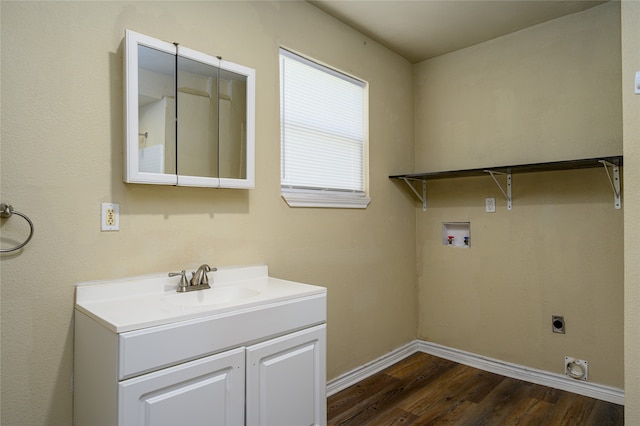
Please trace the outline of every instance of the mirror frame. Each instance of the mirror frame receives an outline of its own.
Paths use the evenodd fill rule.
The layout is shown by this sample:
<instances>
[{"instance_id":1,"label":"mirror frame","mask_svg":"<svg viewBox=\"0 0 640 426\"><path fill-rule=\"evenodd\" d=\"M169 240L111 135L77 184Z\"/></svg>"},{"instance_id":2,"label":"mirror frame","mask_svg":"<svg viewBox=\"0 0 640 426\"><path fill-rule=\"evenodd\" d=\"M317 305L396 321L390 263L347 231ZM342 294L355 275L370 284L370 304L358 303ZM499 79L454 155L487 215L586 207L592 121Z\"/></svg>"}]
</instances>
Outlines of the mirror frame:
<instances>
[{"instance_id":1,"label":"mirror frame","mask_svg":"<svg viewBox=\"0 0 640 426\"><path fill-rule=\"evenodd\" d=\"M124 182L129 183L224 188L251 189L255 187L255 70L175 44L159 40L127 29L125 35L124 64L124 163ZM138 45L144 46L174 55L183 57L204 63L246 77L246 155L245 162L246 178L230 178L191 176L167 173L141 172L139 166L139 150L138 146L139 134L139 116ZM179 134L176 144L180 144Z\"/></svg>"}]
</instances>

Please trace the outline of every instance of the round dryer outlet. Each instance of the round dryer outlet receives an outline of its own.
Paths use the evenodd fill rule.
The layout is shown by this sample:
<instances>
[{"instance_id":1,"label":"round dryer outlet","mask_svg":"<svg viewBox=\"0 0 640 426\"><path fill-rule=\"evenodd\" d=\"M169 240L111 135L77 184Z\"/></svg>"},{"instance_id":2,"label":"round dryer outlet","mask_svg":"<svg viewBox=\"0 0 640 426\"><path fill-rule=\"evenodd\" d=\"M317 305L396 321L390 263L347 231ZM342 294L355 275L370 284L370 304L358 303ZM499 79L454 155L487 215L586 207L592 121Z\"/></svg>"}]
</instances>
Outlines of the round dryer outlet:
<instances>
[{"instance_id":1,"label":"round dryer outlet","mask_svg":"<svg viewBox=\"0 0 640 426\"><path fill-rule=\"evenodd\" d=\"M588 363L587 361L565 356L565 375L571 378L578 380L588 381Z\"/></svg>"}]
</instances>

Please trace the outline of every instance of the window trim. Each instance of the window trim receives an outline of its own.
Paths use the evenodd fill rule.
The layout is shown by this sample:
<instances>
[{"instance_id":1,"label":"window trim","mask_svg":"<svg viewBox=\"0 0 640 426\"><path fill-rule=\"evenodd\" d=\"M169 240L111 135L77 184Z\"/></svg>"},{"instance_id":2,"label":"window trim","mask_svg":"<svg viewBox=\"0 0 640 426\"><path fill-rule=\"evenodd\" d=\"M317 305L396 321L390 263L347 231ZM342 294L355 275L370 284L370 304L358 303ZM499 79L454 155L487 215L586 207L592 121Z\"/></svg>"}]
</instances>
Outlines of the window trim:
<instances>
[{"instance_id":1,"label":"window trim","mask_svg":"<svg viewBox=\"0 0 640 426\"><path fill-rule=\"evenodd\" d=\"M368 164L369 136L369 128L368 82L364 81L318 61L309 58L285 47L279 47L279 56L285 56L344 80L361 87L363 91L364 121L363 157L362 162L364 191L355 191L314 188L304 188L287 185L283 185L281 179L281 196L289 207L349 208L356 209L365 209L372 199L368 196L369 176ZM280 137L280 150L284 146ZM280 124L282 127L282 116L280 116ZM281 75L283 69L279 68L279 73ZM279 67L281 66L281 60L279 59ZM282 97L281 86L279 92Z\"/></svg>"},{"instance_id":2,"label":"window trim","mask_svg":"<svg viewBox=\"0 0 640 426\"><path fill-rule=\"evenodd\" d=\"M366 208L369 204L371 200L366 194L360 193L313 189L302 189L285 187L281 187L281 196L290 207L310 207L333 208Z\"/></svg>"}]
</instances>

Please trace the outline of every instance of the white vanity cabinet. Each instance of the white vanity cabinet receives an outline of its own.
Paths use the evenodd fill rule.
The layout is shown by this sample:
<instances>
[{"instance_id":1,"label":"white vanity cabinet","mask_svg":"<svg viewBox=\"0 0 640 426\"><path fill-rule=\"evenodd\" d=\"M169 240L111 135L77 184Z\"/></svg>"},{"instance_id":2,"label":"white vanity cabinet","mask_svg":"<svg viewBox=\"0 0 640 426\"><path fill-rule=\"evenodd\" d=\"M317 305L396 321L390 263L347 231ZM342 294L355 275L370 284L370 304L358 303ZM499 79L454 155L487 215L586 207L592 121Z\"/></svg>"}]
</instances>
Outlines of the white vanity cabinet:
<instances>
[{"instance_id":1,"label":"white vanity cabinet","mask_svg":"<svg viewBox=\"0 0 640 426\"><path fill-rule=\"evenodd\" d=\"M76 288L74 363L74 424L78 426L119 425L215 426L230 425L258 425L279 426L326 425L326 289L270 278L250 288L261 295L230 306L216 309L193 305L194 299L189 296L183 299L187 305L170 305L166 300L176 303L175 290L162 283L162 294L146 293L138 296L122 298L114 297L104 288ZM82 295L82 291L95 291L105 301L95 301Z\"/></svg>"}]
</instances>

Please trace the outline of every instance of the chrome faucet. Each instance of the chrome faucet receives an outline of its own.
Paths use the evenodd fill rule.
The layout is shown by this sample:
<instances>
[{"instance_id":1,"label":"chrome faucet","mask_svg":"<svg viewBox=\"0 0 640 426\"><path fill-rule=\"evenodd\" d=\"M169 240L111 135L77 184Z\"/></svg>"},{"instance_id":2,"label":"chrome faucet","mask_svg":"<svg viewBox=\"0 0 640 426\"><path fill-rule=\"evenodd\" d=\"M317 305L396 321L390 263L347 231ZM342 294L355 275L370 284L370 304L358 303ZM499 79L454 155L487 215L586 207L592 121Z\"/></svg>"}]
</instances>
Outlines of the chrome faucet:
<instances>
[{"instance_id":1,"label":"chrome faucet","mask_svg":"<svg viewBox=\"0 0 640 426\"><path fill-rule=\"evenodd\" d=\"M170 277L177 276L181 276L180 282L177 288L177 292L186 292L198 290L209 289L210 287L207 273L218 270L215 268L211 268L208 264L203 264L193 273L191 278L188 282L186 276L186 271L168 273Z\"/></svg>"}]
</instances>

